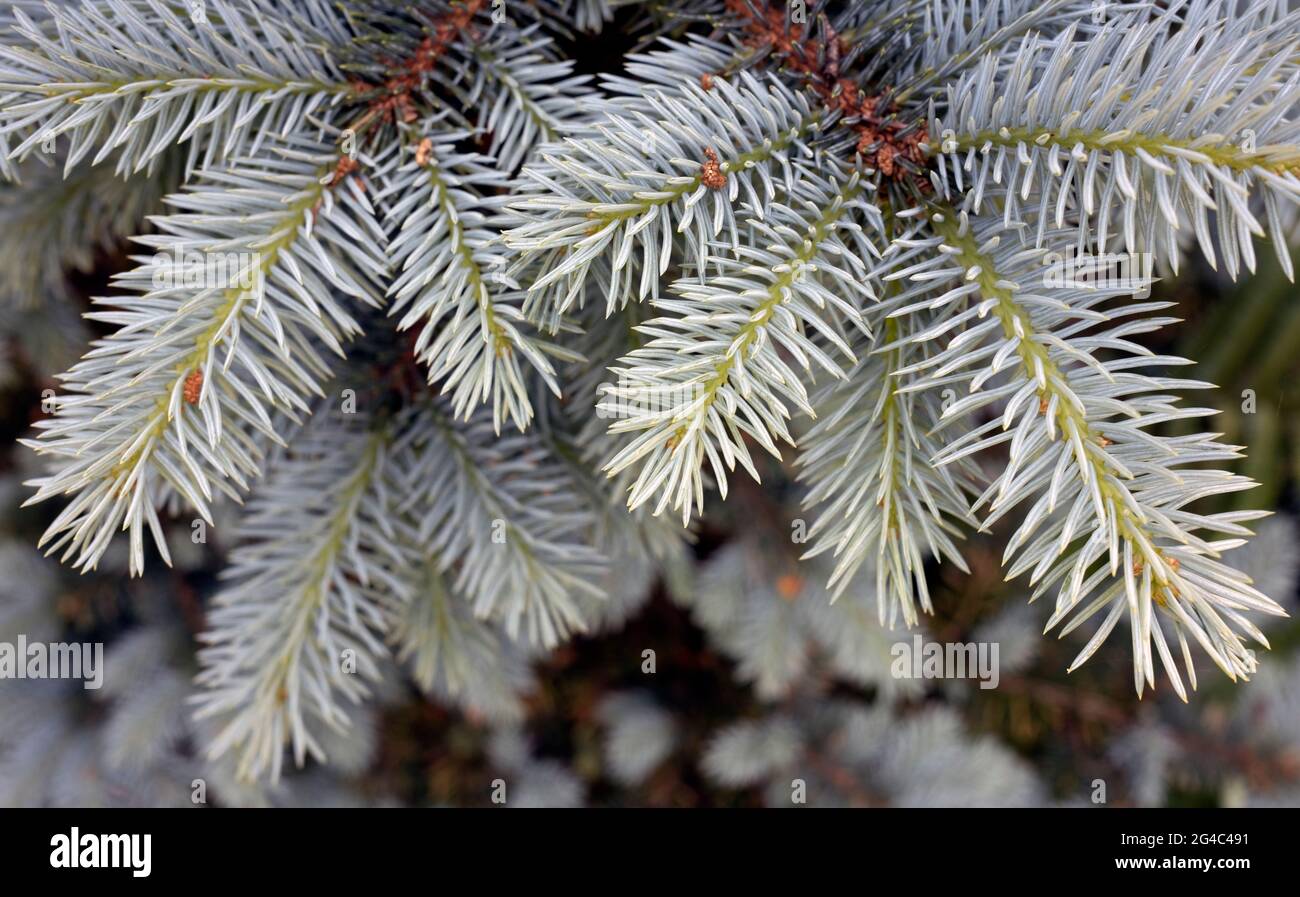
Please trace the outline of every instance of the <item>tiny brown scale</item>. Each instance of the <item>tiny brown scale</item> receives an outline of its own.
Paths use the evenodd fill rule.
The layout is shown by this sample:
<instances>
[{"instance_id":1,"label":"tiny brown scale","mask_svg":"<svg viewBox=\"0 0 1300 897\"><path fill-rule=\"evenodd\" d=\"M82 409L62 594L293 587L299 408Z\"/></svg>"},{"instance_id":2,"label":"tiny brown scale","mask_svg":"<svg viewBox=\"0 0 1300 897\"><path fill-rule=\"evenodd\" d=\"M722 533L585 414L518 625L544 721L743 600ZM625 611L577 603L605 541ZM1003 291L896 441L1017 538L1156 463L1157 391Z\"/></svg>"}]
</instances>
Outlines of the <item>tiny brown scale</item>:
<instances>
[{"instance_id":1,"label":"tiny brown scale","mask_svg":"<svg viewBox=\"0 0 1300 897\"><path fill-rule=\"evenodd\" d=\"M197 368L188 374L183 384L182 393L184 399L188 404L193 405L197 404L201 397L204 378L202 370Z\"/></svg>"},{"instance_id":2,"label":"tiny brown scale","mask_svg":"<svg viewBox=\"0 0 1300 897\"><path fill-rule=\"evenodd\" d=\"M700 178L702 184L712 190L720 190L725 186L727 178L726 174L722 169L716 152L711 147L705 149L706 161L702 164Z\"/></svg>"},{"instance_id":3,"label":"tiny brown scale","mask_svg":"<svg viewBox=\"0 0 1300 897\"><path fill-rule=\"evenodd\" d=\"M432 151L432 139L429 137L425 137L420 142L417 148L415 159L417 166L423 167L428 164Z\"/></svg>"}]
</instances>

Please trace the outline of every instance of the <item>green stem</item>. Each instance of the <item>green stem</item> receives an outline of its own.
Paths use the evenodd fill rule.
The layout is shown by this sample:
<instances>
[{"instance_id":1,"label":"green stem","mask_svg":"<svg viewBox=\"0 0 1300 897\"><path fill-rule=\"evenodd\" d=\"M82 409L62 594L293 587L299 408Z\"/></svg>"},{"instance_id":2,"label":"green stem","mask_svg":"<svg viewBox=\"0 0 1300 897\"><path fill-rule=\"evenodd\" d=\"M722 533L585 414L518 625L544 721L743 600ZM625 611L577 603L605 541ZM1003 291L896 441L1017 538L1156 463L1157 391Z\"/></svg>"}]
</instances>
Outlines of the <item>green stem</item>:
<instances>
[{"instance_id":1,"label":"green stem","mask_svg":"<svg viewBox=\"0 0 1300 897\"><path fill-rule=\"evenodd\" d=\"M175 377L171 386L158 398L156 407L145 426L148 436L138 442L140 446L105 475L109 478L130 477L134 469L146 460L156 440L165 430L170 420L168 410L176 382L185 380L194 370L203 368L207 359L220 344L219 334L228 333L229 324L242 312L253 292L251 288L231 287L224 291L221 304L214 310L210 324L196 336L194 349L174 366ZM278 227L269 234L270 243L260 251L256 283L261 284L282 251L295 242L302 221L314 208L327 187L317 179L312 180L300 198L291 205ZM319 170L321 175L330 169L326 166Z\"/></svg>"},{"instance_id":2,"label":"green stem","mask_svg":"<svg viewBox=\"0 0 1300 897\"><path fill-rule=\"evenodd\" d=\"M825 113L819 111L810 113L799 124L775 139L765 139L760 146L720 163L721 170L728 174L742 170L754 164L767 161L820 124ZM663 195L641 198L635 204L617 204L634 206L613 211L604 211L594 208L586 214L588 218L607 223L638 217L656 207L671 204L692 193L701 186L703 176L702 172L682 182L655 192Z\"/></svg>"},{"instance_id":3,"label":"green stem","mask_svg":"<svg viewBox=\"0 0 1300 897\"><path fill-rule=\"evenodd\" d=\"M954 135L958 151L977 150L988 144L999 147L1015 148L1022 144L1051 145L1071 148L1081 145L1085 151L1113 152L1120 151L1133 156L1139 149L1152 156L1177 160L1182 159L1223 166L1239 172L1266 170L1277 174L1300 173L1300 147L1274 148L1268 153L1247 151L1235 144L1222 142L1211 144L1203 138L1177 138L1146 135L1126 129L1112 131L1098 130L1081 130L1058 134L1044 126L1022 126L1014 128L989 129ZM941 148L931 145L930 154L935 155ZM1188 153L1200 156L1201 160L1188 159Z\"/></svg>"},{"instance_id":4,"label":"green stem","mask_svg":"<svg viewBox=\"0 0 1300 897\"><path fill-rule=\"evenodd\" d=\"M349 530L356 518L358 507L375 474L380 450L388 439L388 430L378 429L372 432L354 473L346 480L332 504L332 514L318 550L303 560L299 568L308 575L307 583L287 612L290 620L290 631L286 634L281 651L261 689L263 695L275 695L279 704L286 702L283 689L290 667L299 654L299 646L307 641L314 626L313 619L327 599L331 572L343 548Z\"/></svg>"},{"instance_id":5,"label":"green stem","mask_svg":"<svg viewBox=\"0 0 1300 897\"><path fill-rule=\"evenodd\" d=\"M428 166L430 183L437 197L437 204L448 221L449 234L447 238L453 246L467 272L470 288L474 296L484 326L490 337L493 349L498 358L512 351L513 345L508 333L498 320L491 299L491 294L483 279L481 268L475 260L472 247L466 241L464 229L450 195L449 187L442 177L442 171L436 158L431 157Z\"/></svg>"},{"instance_id":6,"label":"green stem","mask_svg":"<svg viewBox=\"0 0 1300 897\"><path fill-rule=\"evenodd\" d=\"M696 419L703 417L715 402L718 390L727 382L738 359L748 352L759 335L767 326L775 312L785 302L788 290L817 252L822 242L849 207L850 202L863 192L862 182L857 182L841 191L809 230L809 235L791 259L783 264L787 269L776 277L767 290L767 295L754 311L733 339L726 355L715 367L715 375L704 385L704 400L697 406ZM671 443L675 448L686 434L689 426L683 422L674 433Z\"/></svg>"},{"instance_id":7,"label":"green stem","mask_svg":"<svg viewBox=\"0 0 1300 897\"><path fill-rule=\"evenodd\" d=\"M1153 577L1161 587L1170 584L1169 570L1155 544L1155 536L1144 519L1133 512L1130 505L1138 503L1121 481L1126 476L1111 464L1107 453L1088 450L1088 444L1104 446L1109 443L1076 406L1077 398L1068 384L1068 377L1036 336L1030 313L1017 302L1013 291L1005 286L992 257L982 252L969 228L962 234L957 211L944 206L933 226L946 244L958 250L956 258L967 271L978 268L977 280L982 297L996 300L993 312L1001 324L1004 338L1016 341L1023 376L1028 380L1036 380L1035 370L1042 369L1045 385L1039 388L1040 407L1045 415L1055 397L1055 431L1061 435L1075 434L1084 450L1075 453L1077 463L1088 466L1088 473L1099 491L1103 507L1109 507L1121 537L1135 546L1137 557L1161 561L1152 565ZM1164 600L1157 595L1157 604Z\"/></svg>"}]
</instances>

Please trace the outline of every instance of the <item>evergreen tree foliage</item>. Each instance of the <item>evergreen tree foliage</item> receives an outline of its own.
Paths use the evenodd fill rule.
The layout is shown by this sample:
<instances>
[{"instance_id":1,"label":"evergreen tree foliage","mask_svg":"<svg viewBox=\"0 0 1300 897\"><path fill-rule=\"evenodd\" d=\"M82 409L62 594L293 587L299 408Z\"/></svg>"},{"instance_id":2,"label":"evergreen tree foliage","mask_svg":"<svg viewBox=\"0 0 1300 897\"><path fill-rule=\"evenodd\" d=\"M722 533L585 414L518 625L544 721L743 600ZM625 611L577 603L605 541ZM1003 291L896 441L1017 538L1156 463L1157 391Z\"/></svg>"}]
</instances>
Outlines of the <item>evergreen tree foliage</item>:
<instances>
[{"instance_id":1,"label":"evergreen tree foliage","mask_svg":"<svg viewBox=\"0 0 1300 897\"><path fill-rule=\"evenodd\" d=\"M906 710L922 684L890 674L889 645L948 624L934 597L947 570L979 574L969 543L997 535L999 574L1047 604L989 620L987 639L1016 645L1006 675L1036 657L1035 628L1080 634L1067 669L1125 651L1139 698L1163 678L1188 702L1204 655L1231 681L1297 675L1257 654L1295 583L1248 575L1258 511L1234 499L1255 484L1187 393L1212 388L1160 334L1178 320L1152 286L1196 262L1250 283L1262 239L1290 278L1300 184L1300 13L1282 0L996 0L793 0L417 0L74 0L12 3L0 47L0 175L0 285L5 323L72 299L66 272L91 272L130 238L130 255L85 318L94 340L63 372L30 436L26 504L54 506L36 546L71 569L44 578L120 570L147 581L169 564L185 570L188 533L212 530L226 561L194 633L161 611L115 653L124 671L103 736L110 774L162 778L186 764L220 770L232 802L261 802L310 760L355 773L374 757L374 711L405 675L423 692L494 727L486 753L513 781L511 804L579 804L590 797L579 776L539 753L521 725L537 664L570 639L619 629L657 588L675 599L765 707L705 734L640 689L615 690L591 707L612 781L640 787L679 751L699 748L707 780L785 803L797 778L820 803L1042 803L1046 786L1004 745L968 735L952 709ZM1154 781L1179 755L1172 724L1154 719L1113 755ZM775 535L747 522L693 571L692 542L710 543L712 518L766 501L795 526ZM566 54L612 26L638 45L595 77ZM191 636L202 645L195 670L178 660ZM832 694L830 678L876 700ZM30 744L9 761L41 760Z\"/></svg>"}]
</instances>

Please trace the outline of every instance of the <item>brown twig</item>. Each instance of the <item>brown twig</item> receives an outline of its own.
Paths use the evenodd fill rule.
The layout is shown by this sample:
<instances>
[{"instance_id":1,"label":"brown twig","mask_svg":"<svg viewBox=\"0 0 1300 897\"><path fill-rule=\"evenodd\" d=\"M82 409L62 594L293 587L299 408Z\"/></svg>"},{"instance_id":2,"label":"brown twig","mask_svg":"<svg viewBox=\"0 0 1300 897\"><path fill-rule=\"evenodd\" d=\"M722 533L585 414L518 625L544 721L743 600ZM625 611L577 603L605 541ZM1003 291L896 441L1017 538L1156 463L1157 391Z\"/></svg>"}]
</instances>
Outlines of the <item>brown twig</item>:
<instances>
[{"instance_id":1,"label":"brown twig","mask_svg":"<svg viewBox=\"0 0 1300 897\"><path fill-rule=\"evenodd\" d=\"M373 95L366 112L353 128L359 133L378 121L411 123L417 116L413 95L453 42L471 27L474 18L486 5L487 0L468 0L464 4L454 8L433 25L433 34L425 37L410 56L393 65L398 72L378 86L363 83L356 85L359 93Z\"/></svg>"},{"instance_id":2,"label":"brown twig","mask_svg":"<svg viewBox=\"0 0 1300 897\"><path fill-rule=\"evenodd\" d=\"M824 15L820 16L821 36L815 36L803 25L788 21L786 6L761 0L725 0L728 11L740 18L746 45L768 51L786 68L803 76L829 109L840 112L858 134L856 149L866 164L886 178L901 182L911 176L920 185L927 183L924 173L925 156L921 149L928 136L924 122L905 122L897 118L898 108L885 94L866 95L852 79L840 77L840 61L847 49Z\"/></svg>"}]
</instances>

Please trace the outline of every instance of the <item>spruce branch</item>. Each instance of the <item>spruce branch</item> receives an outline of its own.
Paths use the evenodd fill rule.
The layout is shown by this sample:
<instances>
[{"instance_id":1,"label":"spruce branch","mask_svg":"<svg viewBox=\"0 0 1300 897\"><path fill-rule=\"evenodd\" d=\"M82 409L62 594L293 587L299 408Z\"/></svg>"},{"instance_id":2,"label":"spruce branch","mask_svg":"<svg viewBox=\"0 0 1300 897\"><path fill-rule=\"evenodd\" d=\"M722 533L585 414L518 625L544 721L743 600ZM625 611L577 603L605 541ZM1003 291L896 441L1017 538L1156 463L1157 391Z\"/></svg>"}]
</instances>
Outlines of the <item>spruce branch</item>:
<instances>
[{"instance_id":1,"label":"spruce branch","mask_svg":"<svg viewBox=\"0 0 1300 897\"><path fill-rule=\"evenodd\" d=\"M876 252L862 224L884 229L879 210L865 199L866 186L855 171L841 181L800 167L789 205L768 203L765 215L759 207L749 207L751 232L769 247L741 246L733 257L713 256L706 263L717 272L700 283L688 278L673 284L679 299L656 301L656 308L670 313L638 327L653 338L612 370L619 382L608 390L601 407L625 418L610 425L610 432L636 434L605 466L612 476L636 464L640 471L627 498L630 509L653 500L656 515L671 506L688 522L693 509L702 511L706 460L724 499L727 493L727 474L739 463L758 480L745 435L778 458L777 439L794 444L786 423L792 407L814 416L804 384L814 366L841 379L846 370L818 341L853 364L855 357L843 334L846 327L864 328L860 302L872 299L861 259Z\"/></svg>"},{"instance_id":2,"label":"spruce branch","mask_svg":"<svg viewBox=\"0 0 1300 897\"><path fill-rule=\"evenodd\" d=\"M808 485L805 506L824 505L807 533L813 545L803 556L808 559L830 552L837 562L827 584L836 599L846 592L860 568L874 571L880 624L892 627L899 614L907 626L917 625L917 604L924 613L934 613L923 564L931 554L966 570L966 564L954 540L963 532L958 523L973 524L967 496L975 474L961 465L934 467L930 463L941 447L930 430L942 414L935 391L905 392L899 373L928 346L909 341L908 320L888 317L878 329L883 345L859 349L860 363L844 380L830 384L811 402L821 418L800 440L800 479ZM879 306L881 316L896 302L885 301Z\"/></svg>"},{"instance_id":3,"label":"spruce branch","mask_svg":"<svg viewBox=\"0 0 1300 897\"><path fill-rule=\"evenodd\" d=\"M386 654L381 638L394 605L411 599L406 575L418 561L402 543L392 521L401 483L395 472L401 447L393 424L361 414L319 411L265 481L241 524L241 545L232 552L230 577L235 582L215 597L201 656L197 719L217 718L220 728L207 749L212 758L236 750L240 776L280 778L285 745L290 743L298 766L309 756L326 759L321 739L324 728L344 729L349 723L342 701L359 702L369 691L363 681L380 678L379 659Z\"/></svg>"},{"instance_id":4,"label":"spruce branch","mask_svg":"<svg viewBox=\"0 0 1300 897\"><path fill-rule=\"evenodd\" d=\"M793 74L817 95L826 108L842 117L844 127L856 133L856 151L863 165L887 178L900 178L906 175L922 179L922 146L926 139L924 123L903 121L896 116L897 108L887 97L869 94L859 79L841 76L841 67L852 60L852 50L824 13L818 15L816 28L791 22L785 5L751 0L727 0L728 11L739 20L743 44L753 47L783 70ZM855 50L861 50L865 35L860 35Z\"/></svg>"},{"instance_id":5,"label":"spruce branch","mask_svg":"<svg viewBox=\"0 0 1300 897\"><path fill-rule=\"evenodd\" d=\"M356 46L371 49L370 57L361 68L358 99L365 104L365 111L354 126L361 133L371 130L379 123L410 124L420 117L419 107L438 106L436 87L447 82L439 67L446 66L446 55L462 42L475 40L479 36L478 27L489 0L465 0L461 2L443 2L437 0L396 11L381 3L367 3L365 19L371 28L358 35Z\"/></svg>"},{"instance_id":6,"label":"spruce branch","mask_svg":"<svg viewBox=\"0 0 1300 897\"><path fill-rule=\"evenodd\" d=\"M542 158L521 173L523 196L510 205L519 219L504 235L505 244L519 255L512 273L521 275L538 265L543 273L531 282L527 314L553 328L581 297L588 275L598 275L608 310L658 293L658 280L674 258L675 234L688 234L686 258L702 272L711 240L728 232L735 244L737 229L733 205L742 192L758 208L794 187L790 153L802 151L827 114L776 81L760 81L743 74L734 86L721 80L708 92L697 84L684 84L677 91L654 90L638 101L614 102L600 123L580 130L560 145L540 151ZM705 184L706 150L717 154L713 187Z\"/></svg>"},{"instance_id":7,"label":"spruce branch","mask_svg":"<svg viewBox=\"0 0 1300 897\"><path fill-rule=\"evenodd\" d=\"M1250 199L1258 197L1283 268L1291 275L1283 203L1300 204L1300 125L1294 114L1300 99L1300 69L1287 61L1297 56L1296 13L1263 26L1219 3L1201 3L1182 9L1183 3L1145 22L1133 14L1111 21L1084 43L1072 27L1056 38L1026 37L1006 62L1003 53L986 55L977 67L949 88L944 113L936 113L930 128L933 149L958 189L969 190L976 199L1001 187L1007 192L1006 219L1018 218L1022 204L1039 220L1039 241L1046 225L1063 226L1078 216L1079 241L1106 250L1112 233L1121 233L1128 252L1157 252L1177 271L1180 233L1191 232L1212 267L1221 258L1230 276L1255 267L1253 239L1267 231ZM1167 34L1171 17L1179 20L1180 30Z\"/></svg>"},{"instance_id":8,"label":"spruce branch","mask_svg":"<svg viewBox=\"0 0 1300 897\"><path fill-rule=\"evenodd\" d=\"M563 469L547 456L534 433L496 434L490 417L482 410L465 422L456 421L444 406L416 405L412 439L418 455L406 475L405 500L400 508L413 521L416 541L440 559L456 590L471 599L476 616L498 620L509 636L551 648L570 633L585 629L578 596L600 597L599 583L605 560L590 544L591 512L568 488Z\"/></svg>"},{"instance_id":9,"label":"spruce branch","mask_svg":"<svg viewBox=\"0 0 1300 897\"><path fill-rule=\"evenodd\" d=\"M283 15L261 0L213 0L210 20L192 21L186 4L159 0L89 0L74 7L54 6L37 22L15 9L16 31L23 44L0 46L0 138L16 141L5 157L23 159L41 146L64 136L68 141L67 170L86 158L96 165L112 156L121 175L146 169L170 145L191 141L187 168L210 168L219 161L255 149L269 132L286 135L299 129L306 120L353 96L354 89L339 70L332 50L346 36L345 19L324 4L308 3L314 15Z\"/></svg>"},{"instance_id":10,"label":"spruce branch","mask_svg":"<svg viewBox=\"0 0 1300 897\"><path fill-rule=\"evenodd\" d=\"M342 342L361 331L351 313L333 297L340 294L370 305L379 305L373 281L387 265L377 248L384 234L353 175L334 182L341 158L336 149L302 139L282 143L267 157L209 173L205 182L168 200L178 211L155 221L159 234L139 239L158 254L118 279L118 286L139 294L100 301L111 308L91 317L120 327L65 375L55 415L37 422L39 437L26 443L55 461L54 471L31 482L37 489L29 504L69 493L74 499L50 526L41 541L83 570L95 567L116 529L130 532L132 573L143 570L146 526L165 561L169 557L155 508L165 488L176 492L210 524L213 495L221 491L236 499L260 471L261 439L280 440L272 415L278 411L296 420L329 372L320 350L342 355Z\"/></svg>"},{"instance_id":11,"label":"spruce branch","mask_svg":"<svg viewBox=\"0 0 1300 897\"><path fill-rule=\"evenodd\" d=\"M937 85L942 85L981 62L990 54L997 54L1029 34L1055 37L1067 29L1075 29L1084 38L1090 38L1106 21L1133 11L1140 13L1150 8L1148 3L1108 2L1100 7L1091 0L1006 0L985 6L966 0L949 0L941 3L913 4L907 17L908 29L921 37L913 47L903 51L906 55L900 66L906 74L897 80L896 100L903 104L922 96Z\"/></svg>"},{"instance_id":12,"label":"spruce branch","mask_svg":"<svg viewBox=\"0 0 1300 897\"><path fill-rule=\"evenodd\" d=\"M588 85L591 76L572 74L573 62L559 57L550 38L539 36L540 24L525 28L502 32L490 40L459 48L463 68L473 73L473 78L467 86L452 82L464 108L483 110L476 120L476 129L490 137L488 150L505 172L512 172L533 155L537 145L559 141L572 124L587 116L589 106L600 98Z\"/></svg>"},{"instance_id":13,"label":"spruce branch","mask_svg":"<svg viewBox=\"0 0 1300 897\"><path fill-rule=\"evenodd\" d=\"M525 713L521 697L534 684L526 652L508 637L497 623L474 617L471 600L457 590L447 573L448 566L434 556L427 556L415 567L410 599L399 606L391 625L390 641L394 644L397 660L408 665L414 680L427 694L495 722L518 723Z\"/></svg>"},{"instance_id":14,"label":"spruce branch","mask_svg":"<svg viewBox=\"0 0 1300 897\"><path fill-rule=\"evenodd\" d=\"M1154 683L1153 644L1179 696L1187 697L1169 647L1176 635L1192 675L1186 639L1190 633L1230 678L1246 678L1255 671L1256 659L1244 646L1241 632L1267 646L1267 639L1241 612L1283 613L1281 609L1217 559L1249 533L1242 524L1258 514L1195 514L1184 508L1199 498L1250 488L1249 479L1218 470L1188 469L1188 464L1237 458L1236 448L1217 444L1212 433L1168 438L1147 431L1160 422L1206 416L1210 409L1178 407L1168 391L1209 386L1142 370L1186 362L1156 355L1128 338L1170 322L1141 316L1164 307L1161 303L1109 303L1144 284L1121 287L1046 283L1041 250L999 219L973 219L966 210L937 207L930 211L932 259L885 276L923 281L929 295L893 314L946 311L940 322L911 339L931 340L955 331L944 350L901 371L907 374L928 373L907 386L908 390L967 384L968 395L948 405L942 422L953 423L982 408L999 408L993 419L951 441L933 460L941 465L1006 442L1007 464L972 507L988 506L985 526L1027 501L1033 501L1007 546L1008 577L1029 571L1035 598L1056 587L1056 606L1049 628L1071 617L1064 635L1106 607L1110 611L1070 668L1086 662L1127 610L1131 630L1136 691ZM1201 531L1234 536L1220 541L1196 534ZM1069 234L1048 233L1055 246Z\"/></svg>"},{"instance_id":15,"label":"spruce branch","mask_svg":"<svg viewBox=\"0 0 1300 897\"><path fill-rule=\"evenodd\" d=\"M576 355L534 335L521 311L525 292L504 273L508 260L490 223L500 208L490 197L509 183L487 157L457 151L457 144L468 136L464 131L437 131L405 150L406 155L380 176L384 184L377 198L393 236L386 251L398 274L389 285L389 314L401 314L399 330L422 324L414 349L418 358L429 367L429 382L442 381L456 415L468 418L476 404L490 401L497 430L507 416L523 431L534 416L524 364L536 371L554 394L561 392L550 356L575 361Z\"/></svg>"}]
</instances>

